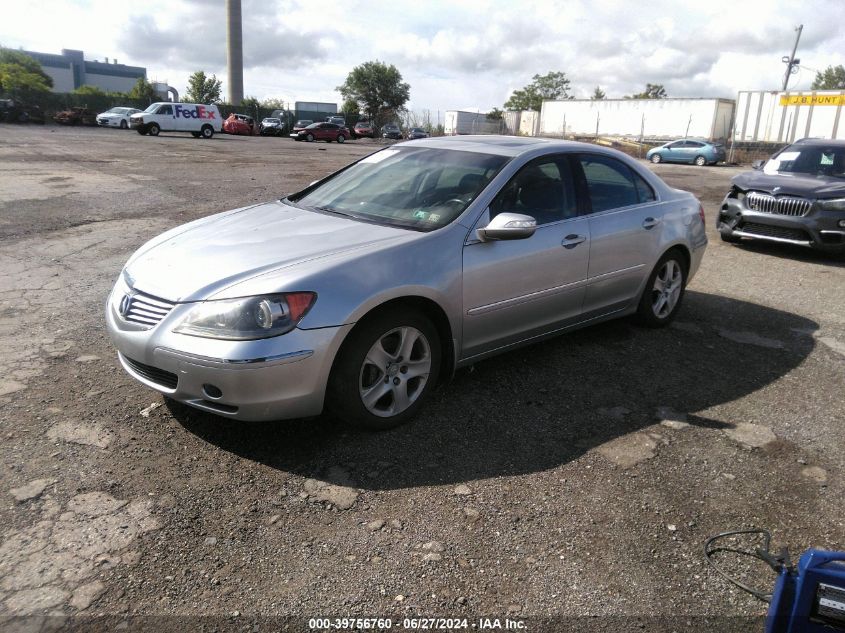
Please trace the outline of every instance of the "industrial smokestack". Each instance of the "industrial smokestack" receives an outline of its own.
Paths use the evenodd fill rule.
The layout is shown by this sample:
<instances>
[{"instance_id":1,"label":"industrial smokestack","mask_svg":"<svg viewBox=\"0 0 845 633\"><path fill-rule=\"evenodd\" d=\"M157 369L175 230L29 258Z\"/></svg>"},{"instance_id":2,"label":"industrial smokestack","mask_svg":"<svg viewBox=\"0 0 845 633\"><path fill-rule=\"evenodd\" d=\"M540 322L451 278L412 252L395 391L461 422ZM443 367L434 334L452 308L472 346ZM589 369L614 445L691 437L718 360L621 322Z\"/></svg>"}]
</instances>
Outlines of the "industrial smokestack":
<instances>
[{"instance_id":1,"label":"industrial smokestack","mask_svg":"<svg viewBox=\"0 0 845 633\"><path fill-rule=\"evenodd\" d=\"M242 23L241 0L227 0L227 38L229 93L229 102L234 105L240 105L243 99L243 65L242 42Z\"/></svg>"}]
</instances>

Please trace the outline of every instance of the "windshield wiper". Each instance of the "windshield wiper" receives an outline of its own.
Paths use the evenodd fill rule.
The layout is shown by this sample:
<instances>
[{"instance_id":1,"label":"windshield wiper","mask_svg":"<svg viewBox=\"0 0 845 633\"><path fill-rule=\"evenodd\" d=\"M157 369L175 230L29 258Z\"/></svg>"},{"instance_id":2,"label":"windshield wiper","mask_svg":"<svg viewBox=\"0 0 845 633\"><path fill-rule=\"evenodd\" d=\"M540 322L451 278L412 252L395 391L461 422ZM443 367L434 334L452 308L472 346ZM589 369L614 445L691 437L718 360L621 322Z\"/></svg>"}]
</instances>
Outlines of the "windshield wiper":
<instances>
[{"instance_id":1,"label":"windshield wiper","mask_svg":"<svg viewBox=\"0 0 845 633\"><path fill-rule=\"evenodd\" d=\"M314 206L313 209L320 211L338 215L355 219L363 219L362 217L351 213L339 210L329 206Z\"/></svg>"}]
</instances>

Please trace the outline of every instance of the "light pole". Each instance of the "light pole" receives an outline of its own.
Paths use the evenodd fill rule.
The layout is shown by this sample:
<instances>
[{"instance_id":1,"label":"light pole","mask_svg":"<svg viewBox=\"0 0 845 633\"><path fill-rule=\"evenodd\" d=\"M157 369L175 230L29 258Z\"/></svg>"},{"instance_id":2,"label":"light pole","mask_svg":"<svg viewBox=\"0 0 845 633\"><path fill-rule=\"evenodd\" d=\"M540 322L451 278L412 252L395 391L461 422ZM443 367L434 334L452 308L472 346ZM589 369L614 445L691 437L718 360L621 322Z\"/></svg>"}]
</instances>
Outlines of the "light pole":
<instances>
[{"instance_id":1,"label":"light pole","mask_svg":"<svg viewBox=\"0 0 845 633\"><path fill-rule=\"evenodd\" d=\"M799 25L796 30L797 34L791 56L784 56L782 59L783 63L787 64L783 82L783 91L787 91L787 86L790 74L797 72L797 68L800 63L800 59L796 59L795 56L800 38L803 29L803 25Z\"/></svg>"}]
</instances>

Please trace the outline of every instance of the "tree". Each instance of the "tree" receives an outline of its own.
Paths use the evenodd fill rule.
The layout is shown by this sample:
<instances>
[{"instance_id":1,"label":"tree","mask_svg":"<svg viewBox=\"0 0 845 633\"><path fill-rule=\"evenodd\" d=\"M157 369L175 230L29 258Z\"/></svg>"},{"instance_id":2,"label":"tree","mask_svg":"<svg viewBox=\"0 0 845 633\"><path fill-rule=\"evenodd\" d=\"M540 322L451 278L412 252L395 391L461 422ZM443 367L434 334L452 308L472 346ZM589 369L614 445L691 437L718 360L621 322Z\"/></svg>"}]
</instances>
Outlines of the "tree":
<instances>
[{"instance_id":1,"label":"tree","mask_svg":"<svg viewBox=\"0 0 845 633\"><path fill-rule=\"evenodd\" d=\"M570 81L563 72L552 71L544 75L535 74L532 79L532 83L526 85L523 89L514 91L504 105L505 110L531 110L540 111L543 100L573 99L568 93L570 86Z\"/></svg>"},{"instance_id":2,"label":"tree","mask_svg":"<svg viewBox=\"0 0 845 633\"><path fill-rule=\"evenodd\" d=\"M410 95L410 85L402 81L402 76L396 67L376 60L364 63L353 68L342 85L337 88L345 101L354 101L378 127L383 122L405 111L405 107Z\"/></svg>"},{"instance_id":3,"label":"tree","mask_svg":"<svg viewBox=\"0 0 845 633\"><path fill-rule=\"evenodd\" d=\"M129 98L149 104L157 100L158 96L152 84L144 77L139 77L135 84L128 94Z\"/></svg>"},{"instance_id":4,"label":"tree","mask_svg":"<svg viewBox=\"0 0 845 633\"><path fill-rule=\"evenodd\" d=\"M96 86L88 85L87 84L81 86L73 91L74 94L82 95L97 96L107 96L107 92Z\"/></svg>"},{"instance_id":5,"label":"tree","mask_svg":"<svg viewBox=\"0 0 845 633\"><path fill-rule=\"evenodd\" d=\"M240 106L244 111L247 111L253 114L253 116L257 117L257 112L260 105L259 100L255 97L247 96L242 99Z\"/></svg>"},{"instance_id":6,"label":"tree","mask_svg":"<svg viewBox=\"0 0 845 633\"><path fill-rule=\"evenodd\" d=\"M52 78L44 72L39 62L33 58L21 52L6 48L0 47L0 91L7 92L14 95L21 94L25 95L35 93L41 93L49 91L53 86Z\"/></svg>"},{"instance_id":7,"label":"tree","mask_svg":"<svg viewBox=\"0 0 845 633\"><path fill-rule=\"evenodd\" d=\"M359 114L360 108L358 104L355 100L351 99L346 99L343 103L341 107L341 111L346 115L350 115Z\"/></svg>"},{"instance_id":8,"label":"tree","mask_svg":"<svg viewBox=\"0 0 845 633\"><path fill-rule=\"evenodd\" d=\"M606 93L599 87L601 86L596 86L596 87L593 94L591 98L591 100L602 100L606 98Z\"/></svg>"},{"instance_id":9,"label":"tree","mask_svg":"<svg viewBox=\"0 0 845 633\"><path fill-rule=\"evenodd\" d=\"M221 102L221 97L222 81L216 78L214 74L209 77L201 70L195 72L189 77L188 84L188 88L185 95L185 100L189 102L205 104L216 104Z\"/></svg>"},{"instance_id":10,"label":"tree","mask_svg":"<svg viewBox=\"0 0 845 633\"><path fill-rule=\"evenodd\" d=\"M261 101L260 106L267 109L274 110L279 109L283 110L287 108L284 100L279 98L268 98Z\"/></svg>"},{"instance_id":11,"label":"tree","mask_svg":"<svg viewBox=\"0 0 845 633\"><path fill-rule=\"evenodd\" d=\"M502 120L503 116L503 111L495 107L487 113L487 120Z\"/></svg>"},{"instance_id":12,"label":"tree","mask_svg":"<svg viewBox=\"0 0 845 633\"><path fill-rule=\"evenodd\" d=\"M668 96L662 84L655 84L647 83L646 88L644 92L635 94L631 96L625 96L626 99L662 99Z\"/></svg>"},{"instance_id":13,"label":"tree","mask_svg":"<svg viewBox=\"0 0 845 633\"><path fill-rule=\"evenodd\" d=\"M812 90L841 90L845 89L845 68L842 64L835 66L829 66L822 72L818 72L811 87Z\"/></svg>"}]
</instances>

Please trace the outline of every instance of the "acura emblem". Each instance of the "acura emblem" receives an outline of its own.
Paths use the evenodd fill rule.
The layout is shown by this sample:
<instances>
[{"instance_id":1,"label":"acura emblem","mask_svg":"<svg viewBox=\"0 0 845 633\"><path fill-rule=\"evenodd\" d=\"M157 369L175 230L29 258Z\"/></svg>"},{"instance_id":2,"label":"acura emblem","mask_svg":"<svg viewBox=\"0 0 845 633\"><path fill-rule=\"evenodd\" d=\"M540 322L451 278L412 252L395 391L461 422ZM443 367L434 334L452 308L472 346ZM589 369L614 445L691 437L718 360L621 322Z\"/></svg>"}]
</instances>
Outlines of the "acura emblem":
<instances>
[{"instance_id":1,"label":"acura emblem","mask_svg":"<svg viewBox=\"0 0 845 633\"><path fill-rule=\"evenodd\" d=\"M122 298L119 305L119 312L121 316L125 318L129 312L131 305L131 295L125 294Z\"/></svg>"}]
</instances>

